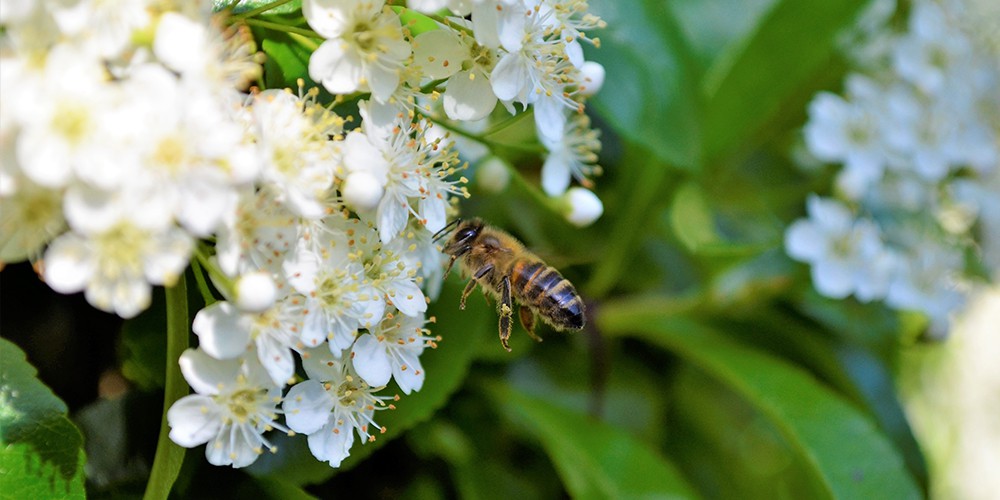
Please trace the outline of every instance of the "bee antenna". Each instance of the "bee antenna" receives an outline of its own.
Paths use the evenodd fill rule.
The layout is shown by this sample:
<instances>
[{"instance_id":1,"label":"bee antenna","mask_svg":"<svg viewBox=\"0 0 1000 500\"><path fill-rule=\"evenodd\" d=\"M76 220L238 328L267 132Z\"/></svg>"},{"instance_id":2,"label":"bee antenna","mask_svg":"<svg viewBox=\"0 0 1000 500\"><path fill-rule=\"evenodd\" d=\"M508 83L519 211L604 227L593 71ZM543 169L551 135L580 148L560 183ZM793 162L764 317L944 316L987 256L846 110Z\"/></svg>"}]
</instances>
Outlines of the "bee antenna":
<instances>
[{"instance_id":1,"label":"bee antenna","mask_svg":"<svg viewBox=\"0 0 1000 500\"><path fill-rule=\"evenodd\" d=\"M433 235L433 242L437 242L441 239L463 220L460 218L456 218L451 221L445 226L440 230Z\"/></svg>"}]
</instances>

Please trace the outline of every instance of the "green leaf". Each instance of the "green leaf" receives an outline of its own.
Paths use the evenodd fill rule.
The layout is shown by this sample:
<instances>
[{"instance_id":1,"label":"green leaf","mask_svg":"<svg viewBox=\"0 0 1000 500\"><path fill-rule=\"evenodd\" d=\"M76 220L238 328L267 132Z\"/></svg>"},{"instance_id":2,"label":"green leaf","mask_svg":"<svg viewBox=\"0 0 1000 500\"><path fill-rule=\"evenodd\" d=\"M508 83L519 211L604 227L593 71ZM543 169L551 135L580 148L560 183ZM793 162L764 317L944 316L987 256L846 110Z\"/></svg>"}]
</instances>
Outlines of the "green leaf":
<instances>
[{"instance_id":1,"label":"green leaf","mask_svg":"<svg viewBox=\"0 0 1000 500\"><path fill-rule=\"evenodd\" d=\"M780 109L782 103L820 70L833 54L835 36L853 22L859 10L868 0L782 0L775 3L741 42L732 44L728 52L715 60L705 76L702 87L706 102L704 134L705 156L711 158L725 153L741 144Z\"/></svg>"},{"instance_id":2,"label":"green leaf","mask_svg":"<svg viewBox=\"0 0 1000 500\"><path fill-rule=\"evenodd\" d=\"M604 65L607 77L602 90L591 101L602 117L628 140L641 144L660 159L672 165L694 170L700 166L700 123L698 105L698 94L688 60L690 56L679 35L678 25L668 9L654 0L595 0L590 3L591 11L606 20L609 28L595 33L601 40L600 48L588 52L588 57Z\"/></svg>"},{"instance_id":3,"label":"green leaf","mask_svg":"<svg viewBox=\"0 0 1000 500\"><path fill-rule=\"evenodd\" d=\"M82 435L66 416L67 406L36 378L36 370L27 361L24 352L7 340L0 337L0 477L3 485L0 494L5 498L84 498L84 457Z\"/></svg>"},{"instance_id":4,"label":"green leaf","mask_svg":"<svg viewBox=\"0 0 1000 500\"><path fill-rule=\"evenodd\" d=\"M665 317L655 311L639 312L634 308L623 309L624 314L606 306L597 321L603 332L613 335L632 335L674 352L717 379L747 400L776 426L797 451L800 458L810 469L816 482L833 498L920 498L919 491L896 449L866 416L802 370L770 355L727 339L724 335L682 318Z\"/></svg>"},{"instance_id":5,"label":"green leaf","mask_svg":"<svg viewBox=\"0 0 1000 500\"><path fill-rule=\"evenodd\" d=\"M394 410L377 412L375 419L379 425L386 427L387 433L377 435L376 441L363 444L356 442L349 456L337 470L317 460L308 451L305 436L288 437L280 434L274 436L273 441L279 448L278 454L264 454L248 471L255 476L277 477L288 483L299 485L319 483L339 472L352 468L389 441L401 435L416 425L429 419L463 383L478 347L496 326L496 314L483 300L468 300L467 309L456 315L462 286L458 280L449 280L444 286L440 297L431 308L431 314L445 312L451 319L431 326L432 333L443 337L437 348L427 350L420 358L427 376L422 389L409 395L402 395Z\"/></svg>"},{"instance_id":6,"label":"green leaf","mask_svg":"<svg viewBox=\"0 0 1000 500\"><path fill-rule=\"evenodd\" d=\"M689 251L696 252L702 247L709 244L720 242L720 238L716 230L712 212L704 193L696 183L688 182L678 189L673 200L670 213L671 225L677 237Z\"/></svg>"},{"instance_id":7,"label":"green leaf","mask_svg":"<svg viewBox=\"0 0 1000 500\"><path fill-rule=\"evenodd\" d=\"M411 9L399 6L392 6L393 11L398 14L402 25L409 30L411 36L415 36L425 32L439 29L438 23L433 19L424 14Z\"/></svg>"},{"instance_id":8,"label":"green leaf","mask_svg":"<svg viewBox=\"0 0 1000 500\"><path fill-rule=\"evenodd\" d=\"M275 3L275 0L212 0L213 12L217 12L227 8L232 7L233 14L239 14L247 12ZM302 5L302 0L291 0L274 8L266 10L266 14L284 14L299 11Z\"/></svg>"},{"instance_id":9,"label":"green leaf","mask_svg":"<svg viewBox=\"0 0 1000 500\"><path fill-rule=\"evenodd\" d=\"M491 385L489 392L500 412L540 442L553 461L567 489L575 499L628 498L694 498L695 495L670 462L632 436L610 425L553 405L546 400L530 397L502 385Z\"/></svg>"},{"instance_id":10,"label":"green leaf","mask_svg":"<svg viewBox=\"0 0 1000 500\"><path fill-rule=\"evenodd\" d=\"M679 27L692 52L703 67L708 67L733 44L749 36L777 0L672 0L665 6L672 11L678 21Z\"/></svg>"},{"instance_id":11,"label":"green leaf","mask_svg":"<svg viewBox=\"0 0 1000 500\"><path fill-rule=\"evenodd\" d=\"M308 72L308 63L312 50L304 46L286 33L261 29L267 35L261 43L263 51L267 56L264 66L264 76L266 88L297 88L297 79L301 78L305 80L307 88L315 85L309 77Z\"/></svg>"}]
</instances>

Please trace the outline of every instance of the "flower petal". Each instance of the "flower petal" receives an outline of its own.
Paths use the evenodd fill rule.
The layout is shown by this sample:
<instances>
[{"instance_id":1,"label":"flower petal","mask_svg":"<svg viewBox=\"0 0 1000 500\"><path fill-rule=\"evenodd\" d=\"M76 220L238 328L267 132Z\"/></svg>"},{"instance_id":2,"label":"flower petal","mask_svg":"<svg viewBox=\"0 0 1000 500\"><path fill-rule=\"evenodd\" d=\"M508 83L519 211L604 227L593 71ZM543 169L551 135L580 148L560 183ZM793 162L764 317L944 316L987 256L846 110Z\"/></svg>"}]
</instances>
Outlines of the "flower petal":
<instances>
[{"instance_id":1,"label":"flower petal","mask_svg":"<svg viewBox=\"0 0 1000 500\"><path fill-rule=\"evenodd\" d=\"M345 423L338 424L332 417L328 423L317 432L310 434L307 439L310 450L317 459L328 462L331 467L338 467L347 456L354 441L354 435L350 426Z\"/></svg>"},{"instance_id":2,"label":"flower petal","mask_svg":"<svg viewBox=\"0 0 1000 500\"><path fill-rule=\"evenodd\" d=\"M478 120L486 117L492 112L496 105L497 99L487 75L480 70L469 70L460 72L448 80L448 86L444 95L443 104L445 111L449 118L456 120L469 121Z\"/></svg>"},{"instance_id":3,"label":"flower petal","mask_svg":"<svg viewBox=\"0 0 1000 500\"><path fill-rule=\"evenodd\" d=\"M188 395L175 402L170 408L167 413L168 424L171 429L169 435L170 439L182 447L190 448L206 443L217 434L222 424L223 418L219 407L209 396L197 395Z\"/></svg>"},{"instance_id":4,"label":"flower petal","mask_svg":"<svg viewBox=\"0 0 1000 500\"><path fill-rule=\"evenodd\" d=\"M220 360L213 358L200 349L188 348L181 356L178 362L185 379L198 394L207 395L217 395L227 386L235 384L241 368L241 363L240 359Z\"/></svg>"},{"instance_id":5,"label":"flower petal","mask_svg":"<svg viewBox=\"0 0 1000 500\"><path fill-rule=\"evenodd\" d=\"M390 290L389 297L393 305L404 315L413 317L427 310L427 305L423 293L417 285L411 281L398 281L393 284L393 289Z\"/></svg>"},{"instance_id":6,"label":"flower petal","mask_svg":"<svg viewBox=\"0 0 1000 500\"><path fill-rule=\"evenodd\" d=\"M238 357L246 351L250 343L252 324L248 316L244 314L230 302L221 301L208 306L197 313L193 321L192 329L199 338L199 345L205 353L217 359L230 359Z\"/></svg>"},{"instance_id":7,"label":"flower petal","mask_svg":"<svg viewBox=\"0 0 1000 500\"><path fill-rule=\"evenodd\" d=\"M388 383L392 375L392 369L384 345L371 334L365 334L358 338L352 350L352 363L359 376L372 387L382 387Z\"/></svg>"},{"instance_id":8,"label":"flower petal","mask_svg":"<svg viewBox=\"0 0 1000 500\"><path fill-rule=\"evenodd\" d=\"M308 380L292 386L282 404L287 426L296 432L306 434L313 434L326 425L331 416L331 412L335 404L331 396L326 390L321 382L314 380Z\"/></svg>"}]
</instances>

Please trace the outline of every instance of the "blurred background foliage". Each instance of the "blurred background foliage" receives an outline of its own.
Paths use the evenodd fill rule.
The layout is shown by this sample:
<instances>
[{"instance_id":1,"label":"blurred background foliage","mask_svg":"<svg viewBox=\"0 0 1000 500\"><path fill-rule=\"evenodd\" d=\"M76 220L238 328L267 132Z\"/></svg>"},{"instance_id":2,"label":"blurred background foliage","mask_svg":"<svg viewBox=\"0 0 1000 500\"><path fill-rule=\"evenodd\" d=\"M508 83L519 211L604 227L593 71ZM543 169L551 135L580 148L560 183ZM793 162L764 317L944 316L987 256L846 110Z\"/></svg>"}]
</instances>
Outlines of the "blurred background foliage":
<instances>
[{"instance_id":1,"label":"blurred background foliage","mask_svg":"<svg viewBox=\"0 0 1000 500\"><path fill-rule=\"evenodd\" d=\"M825 299L811 290L807 268L786 257L781 242L786 225L802 214L807 193L828 191L832 171L803 172L791 159L808 102L819 89L837 90L847 67L834 48L835 37L849 28L866 2L857 0L593 0L590 8L607 21L599 49L586 54L606 67L608 80L587 110L602 133L604 171L595 188L606 206L603 218L586 230L570 227L529 192L542 160L529 156L508 157L528 183L515 182L502 194L478 189L471 165L471 198L461 206L464 216L477 216L513 233L575 283L588 303L589 325L582 333L562 334L543 329L544 342L536 345L516 325L509 355L498 345L494 307L474 294L466 311L457 309L462 280L453 274L431 309L441 346L423 356L427 379L421 392L407 397L378 420L389 429L373 443L356 446L342 468L332 469L310 457L303 441L275 438L282 450L243 470L211 467L201 458L202 448L190 450L174 490L175 497L331 497L348 494L379 498L637 498L914 498L928 495L928 469L896 394L901 350L921 341L922 319L897 314L879 305ZM99 498L138 495L145 487L159 425L163 385L163 302L128 323L91 310L79 297L56 297L24 266L11 266L2 273L3 336L19 344L85 434L89 495ZM291 86L304 73L309 51L289 36L254 27L268 57L265 77L268 87ZM503 141L533 140L530 124L506 129ZM9 361L18 348L4 343L5 371L25 361Z\"/></svg>"}]
</instances>

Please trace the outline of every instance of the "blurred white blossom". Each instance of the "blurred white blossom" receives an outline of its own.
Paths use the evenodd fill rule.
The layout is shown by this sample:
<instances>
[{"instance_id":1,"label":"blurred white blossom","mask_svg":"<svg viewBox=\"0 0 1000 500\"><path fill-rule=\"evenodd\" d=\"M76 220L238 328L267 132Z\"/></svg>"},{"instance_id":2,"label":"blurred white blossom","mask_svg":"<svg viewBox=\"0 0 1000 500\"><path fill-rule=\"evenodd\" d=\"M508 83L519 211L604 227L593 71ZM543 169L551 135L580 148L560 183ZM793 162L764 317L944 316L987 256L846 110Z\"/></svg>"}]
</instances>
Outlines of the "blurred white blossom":
<instances>
[{"instance_id":1,"label":"blurred white blossom","mask_svg":"<svg viewBox=\"0 0 1000 500\"><path fill-rule=\"evenodd\" d=\"M843 96L827 92L818 93L809 107L809 120L804 129L805 144L816 159L841 165L835 192L843 201L810 197L808 204L809 218L794 222L786 232L785 246L790 257L810 263L814 285L821 294L837 299L853 294L861 301L881 299L892 308L922 312L928 318L931 334L946 334L951 316L965 304L967 294L980 271L968 267L969 256L979 257L994 280L1000 273L992 248L996 248L995 217L1000 190L995 180L1000 170L1000 69L1000 57L971 12L985 7L976 0L932 1L914 1L905 29L896 32L888 24L891 2L880 2L871 24L862 28L861 46L849 48L863 72L848 74Z\"/></svg>"}]
</instances>

